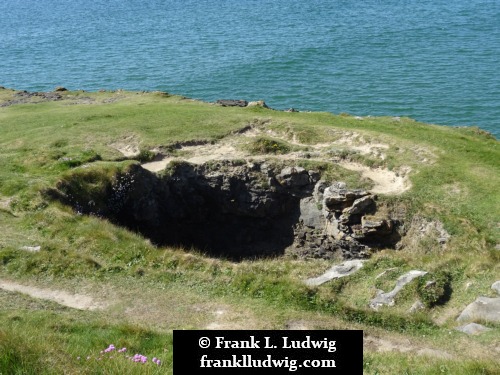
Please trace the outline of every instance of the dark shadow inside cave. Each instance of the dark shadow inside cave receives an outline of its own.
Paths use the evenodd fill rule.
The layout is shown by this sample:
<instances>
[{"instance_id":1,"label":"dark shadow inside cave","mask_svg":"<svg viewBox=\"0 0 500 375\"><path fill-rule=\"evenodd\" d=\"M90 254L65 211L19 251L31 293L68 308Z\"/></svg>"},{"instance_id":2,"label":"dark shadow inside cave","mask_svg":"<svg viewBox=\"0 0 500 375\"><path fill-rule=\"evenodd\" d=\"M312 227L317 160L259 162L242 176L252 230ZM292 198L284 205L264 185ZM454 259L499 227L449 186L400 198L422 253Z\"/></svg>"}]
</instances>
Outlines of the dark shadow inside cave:
<instances>
[{"instance_id":1,"label":"dark shadow inside cave","mask_svg":"<svg viewBox=\"0 0 500 375\"><path fill-rule=\"evenodd\" d=\"M129 189L125 204L113 217L116 222L142 234L160 246L177 246L188 249L193 248L208 255L236 260L255 258L281 256L294 240L294 226L297 222L300 214L299 203L302 192L271 187L272 182L265 179L261 171L253 171L246 166L223 168L219 165L212 170L208 166L201 167L181 162L168 176L158 177L144 170L136 172L144 175L134 179L133 189Z\"/></svg>"},{"instance_id":2,"label":"dark shadow inside cave","mask_svg":"<svg viewBox=\"0 0 500 375\"><path fill-rule=\"evenodd\" d=\"M140 233L149 238L158 246L177 246L188 249L192 248L210 256L219 257L235 260L268 257L274 257L283 255L286 248L293 244L294 238L293 228L298 219L298 207L295 211L279 217L267 218L243 217L219 212L215 212L203 217L203 220L197 219L176 220L169 218L165 218L154 228L141 226L137 226L137 223L125 224L129 228Z\"/></svg>"}]
</instances>

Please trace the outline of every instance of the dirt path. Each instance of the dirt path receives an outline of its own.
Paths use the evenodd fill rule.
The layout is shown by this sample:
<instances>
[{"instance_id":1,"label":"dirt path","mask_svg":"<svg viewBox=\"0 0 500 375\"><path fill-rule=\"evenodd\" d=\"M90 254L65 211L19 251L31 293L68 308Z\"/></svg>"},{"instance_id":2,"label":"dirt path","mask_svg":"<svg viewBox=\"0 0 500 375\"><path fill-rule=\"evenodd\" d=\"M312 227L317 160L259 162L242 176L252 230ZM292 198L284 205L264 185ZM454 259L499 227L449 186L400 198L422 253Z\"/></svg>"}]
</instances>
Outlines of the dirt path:
<instances>
[{"instance_id":1,"label":"dirt path","mask_svg":"<svg viewBox=\"0 0 500 375\"><path fill-rule=\"evenodd\" d=\"M23 293L35 298L53 301L64 306L82 310L97 310L106 308L106 304L95 301L93 298L87 295L77 294L72 294L65 291L45 288L41 288L25 285L19 283L6 280L0 280L0 289L7 290L7 291Z\"/></svg>"},{"instance_id":2,"label":"dirt path","mask_svg":"<svg viewBox=\"0 0 500 375\"><path fill-rule=\"evenodd\" d=\"M337 320L333 317L326 316L304 317L299 320L290 317L262 316L262 313L248 306L235 305L225 302L203 299L184 301L180 294L172 294L167 293L158 297L158 291L148 291L141 297L137 299L137 292L134 288L116 289L112 288L111 294L107 294L108 298L113 301L113 308L109 309L110 317L140 324L149 327L152 323L157 329L168 330L181 326L197 327L208 330L219 329L290 329L294 330L341 329ZM452 359L457 356L456 351L448 352L435 347L432 343L418 342L400 335L398 336L364 332L364 350L368 352L385 352L404 353L441 359ZM82 294L72 294L67 291L45 287L41 288L4 279L0 279L0 289L8 291L22 293L34 298L52 301L71 308L83 310L100 310L106 308L110 305L97 301L93 296ZM481 353L488 357L488 353L483 353L484 348L474 345L474 355ZM169 313L165 314L168 309Z\"/></svg>"},{"instance_id":3,"label":"dirt path","mask_svg":"<svg viewBox=\"0 0 500 375\"><path fill-rule=\"evenodd\" d=\"M240 134L229 136L214 144L207 144L181 147L180 151L187 156L181 157L174 157L166 156L159 160L143 164L142 167L152 172L158 172L162 170L173 160L183 160L195 164L201 164L214 160L229 160L250 158L255 159L268 159L269 155L251 155L245 152L241 146L246 139L256 137L260 135L271 135L275 138L280 138L297 146L307 147L314 150L316 156L312 156L308 159L333 162L328 156L328 152L332 147L332 143L325 143L313 145L302 144L295 140L289 141L278 134L266 132L252 127L250 130ZM398 195L410 189L411 185L407 176L411 172L411 168L404 168L398 173L382 168L371 168L358 163L343 161L338 164L346 169L358 172L364 177L372 181L374 185L371 191L376 194ZM338 144L364 154L373 154L382 159L386 158L382 151L390 147L388 145L377 143L372 144L366 143L360 146L347 142L345 138L333 143ZM284 155L276 155L272 157L284 160L298 160L304 157L302 152L291 152Z\"/></svg>"},{"instance_id":4,"label":"dirt path","mask_svg":"<svg viewBox=\"0 0 500 375\"><path fill-rule=\"evenodd\" d=\"M340 164L343 168L354 171L360 172L362 176L374 181L374 186L370 191L377 194L398 195L410 189L411 185L408 180L407 175L408 171L404 174L400 174L381 168L371 168L357 163L347 162L341 162Z\"/></svg>"}]
</instances>

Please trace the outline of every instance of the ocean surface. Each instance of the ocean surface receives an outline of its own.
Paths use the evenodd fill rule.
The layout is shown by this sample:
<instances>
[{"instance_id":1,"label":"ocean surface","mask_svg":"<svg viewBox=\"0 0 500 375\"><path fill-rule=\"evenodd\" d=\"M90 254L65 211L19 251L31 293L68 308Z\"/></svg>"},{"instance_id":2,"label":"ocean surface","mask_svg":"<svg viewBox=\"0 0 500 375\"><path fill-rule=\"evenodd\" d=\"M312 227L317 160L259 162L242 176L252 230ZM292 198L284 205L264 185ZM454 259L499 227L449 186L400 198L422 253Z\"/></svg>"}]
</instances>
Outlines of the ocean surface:
<instances>
[{"instance_id":1,"label":"ocean surface","mask_svg":"<svg viewBox=\"0 0 500 375\"><path fill-rule=\"evenodd\" d=\"M51 91L57 86L91 91L100 89L161 90L207 101L222 99L264 100L272 108L340 112L362 115L408 116L420 121L448 125L476 125L500 137L500 0L494 0L139 0L0 0L0 86L33 91Z\"/></svg>"}]
</instances>

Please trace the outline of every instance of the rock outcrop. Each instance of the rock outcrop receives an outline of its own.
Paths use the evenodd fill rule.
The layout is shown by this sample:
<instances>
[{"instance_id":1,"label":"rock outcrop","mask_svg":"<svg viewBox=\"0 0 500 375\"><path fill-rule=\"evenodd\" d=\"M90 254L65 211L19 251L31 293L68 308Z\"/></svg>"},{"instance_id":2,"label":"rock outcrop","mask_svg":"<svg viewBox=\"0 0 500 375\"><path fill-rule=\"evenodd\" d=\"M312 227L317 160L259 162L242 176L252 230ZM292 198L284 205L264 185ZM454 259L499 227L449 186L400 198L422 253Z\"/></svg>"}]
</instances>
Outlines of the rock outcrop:
<instances>
[{"instance_id":1,"label":"rock outcrop","mask_svg":"<svg viewBox=\"0 0 500 375\"><path fill-rule=\"evenodd\" d=\"M468 305L462 312L457 319L458 322L477 321L481 321L495 323L500 323L500 298L477 297L475 301Z\"/></svg>"},{"instance_id":2,"label":"rock outcrop","mask_svg":"<svg viewBox=\"0 0 500 375\"><path fill-rule=\"evenodd\" d=\"M248 104L249 103L245 100L224 99L223 99L216 101L216 104L226 107L246 107Z\"/></svg>"},{"instance_id":3,"label":"rock outcrop","mask_svg":"<svg viewBox=\"0 0 500 375\"><path fill-rule=\"evenodd\" d=\"M368 256L368 251L372 248L393 247L401 237L395 227L399 222L388 217L377 214L376 201L376 196L364 190L352 189L347 189L345 183L339 182L329 185L323 181L319 181L314 187L313 195L302 199L300 203L300 214L299 221L295 229L296 240L294 245L296 252L302 256L325 258L330 258L340 249L344 258L362 258Z\"/></svg>"},{"instance_id":4,"label":"rock outcrop","mask_svg":"<svg viewBox=\"0 0 500 375\"><path fill-rule=\"evenodd\" d=\"M481 321L495 323L500 323L500 296L492 298L480 296L473 302L468 305L462 312L456 320L460 322L473 321ZM494 290L500 295L500 281L497 281L490 287Z\"/></svg>"},{"instance_id":5,"label":"rock outcrop","mask_svg":"<svg viewBox=\"0 0 500 375\"><path fill-rule=\"evenodd\" d=\"M411 270L398 278L394 289L389 292L383 292L382 290L378 290L375 298L370 301L370 307L375 310L377 310L384 305L391 306L395 305L395 298L398 293L409 283L414 279L418 277L424 276L428 272L417 270Z\"/></svg>"},{"instance_id":6,"label":"rock outcrop","mask_svg":"<svg viewBox=\"0 0 500 375\"><path fill-rule=\"evenodd\" d=\"M318 286L323 284L331 280L348 276L356 272L363 267L363 260L354 259L356 260L348 260L340 264L335 265L328 270L323 274L317 277L307 279L305 282L306 285L313 286Z\"/></svg>"},{"instance_id":7,"label":"rock outcrop","mask_svg":"<svg viewBox=\"0 0 500 375\"><path fill-rule=\"evenodd\" d=\"M490 331L491 329L487 327L480 324L474 323L471 323L455 328L459 331L465 333L469 335L478 335L484 332Z\"/></svg>"}]
</instances>

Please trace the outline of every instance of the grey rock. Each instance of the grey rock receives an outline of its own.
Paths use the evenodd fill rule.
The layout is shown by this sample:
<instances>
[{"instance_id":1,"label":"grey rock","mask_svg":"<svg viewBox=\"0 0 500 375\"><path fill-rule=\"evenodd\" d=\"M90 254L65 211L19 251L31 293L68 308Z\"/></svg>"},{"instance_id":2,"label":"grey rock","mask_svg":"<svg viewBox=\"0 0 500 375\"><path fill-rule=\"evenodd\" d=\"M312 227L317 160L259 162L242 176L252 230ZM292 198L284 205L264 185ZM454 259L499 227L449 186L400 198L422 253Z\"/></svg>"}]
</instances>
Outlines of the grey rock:
<instances>
[{"instance_id":1,"label":"grey rock","mask_svg":"<svg viewBox=\"0 0 500 375\"><path fill-rule=\"evenodd\" d=\"M313 197L318 203L322 205L323 199L324 191L328 186L327 182L323 180L319 180L316 184L313 191Z\"/></svg>"},{"instance_id":2,"label":"grey rock","mask_svg":"<svg viewBox=\"0 0 500 375\"><path fill-rule=\"evenodd\" d=\"M300 201L300 217L299 219L305 226L313 228L323 228L325 225L325 219L322 212L318 207L316 200L312 197L308 197L310 198L305 198Z\"/></svg>"},{"instance_id":3,"label":"grey rock","mask_svg":"<svg viewBox=\"0 0 500 375\"><path fill-rule=\"evenodd\" d=\"M500 322L500 298L478 297L475 301L470 304L465 308L457 319L457 321L462 322L469 321L480 320L488 322Z\"/></svg>"},{"instance_id":4,"label":"grey rock","mask_svg":"<svg viewBox=\"0 0 500 375\"><path fill-rule=\"evenodd\" d=\"M358 215L364 213L366 213L367 209L368 209L374 205L374 201L372 196L368 195L361 198L356 199L353 203L352 206L347 208L343 210L343 215Z\"/></svg>"},{"instance_id":5,"label":"grey rock","mask_svg":"<svg viewBox=\"0 0 500 375\"><path fill-rule=\"evenodd\" d=\"M344 188L345 185L343 183L339 183L329 187L325 189L323 195L324 195L323 202L325 206L331 211L341 213L345 209L351 207L354 201L365 196L369 195L369 193L363 190L349 190Z\"/></svg>"},{"instance_id":6,"label":"grey rock","mask_svg":"<svg viewBox=\"0 0 500 375\"><path fill-rule=\"evenodd\" d=\"M305 186L310 184L309 174L304 168L300 167L287 167L282 170L281 173L276 176L277 181L283 186L290 187L300 187Z\"/></svg>"},{"instance_id":7,"label":"grey rock","mask_svg":"<svg viewBox=\"0 0 500 375\"><path fill-rule=\"evenodd\" d=\"M393 228L393 224L391 220L387 218L372 217L368 218L365 215L361 220L361 231L364 236L377 235L387 235L392 233Z\"/></svg>"},{"instance_id":8,"label":"grey rock","mask_svg":"<svg viewBox=\"0 0 500 375\"><path fill-rule=\"evenodd\" d=\"M500 296L500 281L496 281L496 282L492 284L491 289L492 289L498 293Z\"/></svg>"},{"instance_id":9,"label":"grey rock","mask_svg":"<svg viewBox=\"0 0 500 375\"><path fill-rule=\"evenodd\" d=\"M358 189L347 189L345 183L340 181L329 185L324 181L320 180L315 184L312 195L301 201L299 226L295 227L294 231L297 239L306 238L306 242L300 241L295 241L294 246L302 248L299 254L300 257L323 256L327 259L331 258L335 252L341 251L342 255L345 259L358 259L367 257L371 248L385 248L393 246L399 240L398 233L394 233L394 222L388 217L366 216L370 214L376 214L375 196L366 191ZM276 179L285 187L291 183L286 181L290 174L290 169L284 169ZM316 232L303 233L307 227L314 228ZM313 179L309 171L311 184ZM311 246L311 242L314 242L315 246ZM321 236L319 241L315 238Z\"/></svg>"},{"instance_id":10,"label":"grey rock","mask_svg":"<svg viewBox=\"0 0 500 375\"><path fill-rule=\"evenodd\" d=\"M463 325L456 328L459 331L465 333L469 335L477 335L491 330L491 329L480 324L474 323L468 323L470 324Z\"/></svg>"},{"instance_id":11,"label":"grey rock","mask_svg":"<svg viewBox=\"0 0 500 375\"><path fill-rule=\"evenodd\" d=\"M404 286L411 282L414 278L420 277L428 273L425 271L415 270L411 270L398 278L395 288L391 291L386 293L378 289L377 296L371 300L370 305L371 308L376 310L380 307L384 305L392 306L395 304L394 299L398 293L402 290Z\"/></svg>"},{"instance_id":12,"label":"grey rock","mask_svg":"<svg viewBox=\"0 0 500 375\"><path fill-rule=\"evenodd\" d=\"M334 189L339 190L345 190L347 185L346 184L345 182L339 181L334 183L330 186Z\"/></svg>"},{"instance_id":13,"label":"grey rock","mask_svg":"<svg viewBox=\"0 0 500 375\"><path fill-rule=\"evenodd\" d=\"M337 265L335 265L323 274L317 277L308 279L304 282L310 286L318 286L327 282L333 279L339 278L351 275L361 269L364 261L359 259L355 260L349 260Z\"/></svg>"},{"instance_id":14,"label":"grey rock","mask_svg":"<svg viewBox=\"0 0 500 375\"><path fill-rule=\"evenodd\" d=\"M246 107L248 104L248 102L244 100L231 100L233 99L228 100L222 99L224 100L218 100L217 99L216 104L227 107L237 106L238 107Z\"/></svg>"},{"instance_id":15,"label":"grey rock","mask_svg":"<svg viewBox=\"0 0 500 375\"><path fill-rule=\"evenodd\" d=\"M321 176L321 175L318 171L310 170L308 172L310 178L310 182L313 183L317 183L319 180Z\"/></svg>"}]
</instances>

